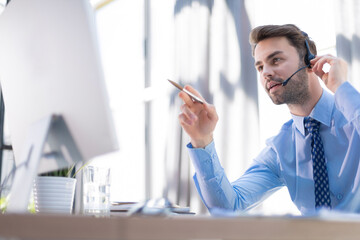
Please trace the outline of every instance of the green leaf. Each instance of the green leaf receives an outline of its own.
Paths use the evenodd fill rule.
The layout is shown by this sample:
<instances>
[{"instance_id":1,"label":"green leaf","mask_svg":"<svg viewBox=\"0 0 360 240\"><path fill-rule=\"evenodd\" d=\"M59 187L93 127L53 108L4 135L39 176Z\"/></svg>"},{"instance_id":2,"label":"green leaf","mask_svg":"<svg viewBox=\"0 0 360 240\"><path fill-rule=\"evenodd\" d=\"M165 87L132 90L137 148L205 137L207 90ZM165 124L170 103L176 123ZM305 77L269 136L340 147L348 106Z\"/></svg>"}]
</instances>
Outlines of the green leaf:
<instances>
[{"instance_id":1,"label":"green leaf","mask_svg":"<svg viewBox=\"0 0 360 240\"><path fill-rule=\"evenodd\" d=\"M0 209L3 214L6 210L6 209L8 202L8 197L1 197L0 200Z\"/></svg>"}]
</instances>

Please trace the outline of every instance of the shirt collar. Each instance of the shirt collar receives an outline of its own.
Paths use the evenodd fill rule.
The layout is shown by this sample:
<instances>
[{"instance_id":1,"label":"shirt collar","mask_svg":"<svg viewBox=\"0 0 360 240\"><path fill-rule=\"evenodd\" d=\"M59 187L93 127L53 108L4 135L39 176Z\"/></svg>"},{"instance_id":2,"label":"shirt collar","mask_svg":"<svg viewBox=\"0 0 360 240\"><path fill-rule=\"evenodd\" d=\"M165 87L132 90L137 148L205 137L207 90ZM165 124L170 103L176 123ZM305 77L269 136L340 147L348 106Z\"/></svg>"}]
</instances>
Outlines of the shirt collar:
<instances>
[{"instance_id":1,"label":"shirt collar","mask_svg":"<svg viewBox=\"0 0 360 240\"><path fill-rule=\"evenodd\" d=\"M332 94L327 91L323 89L323 92L319 100L311 112L309 116L327 126L330 126L332 115L334 104L334 98ZM292 117L295 125L298 130L304 135L305 135L305 130L303 122L304 118L305 117L297 116L292 114Z\"/></svg>"}]
</instances>

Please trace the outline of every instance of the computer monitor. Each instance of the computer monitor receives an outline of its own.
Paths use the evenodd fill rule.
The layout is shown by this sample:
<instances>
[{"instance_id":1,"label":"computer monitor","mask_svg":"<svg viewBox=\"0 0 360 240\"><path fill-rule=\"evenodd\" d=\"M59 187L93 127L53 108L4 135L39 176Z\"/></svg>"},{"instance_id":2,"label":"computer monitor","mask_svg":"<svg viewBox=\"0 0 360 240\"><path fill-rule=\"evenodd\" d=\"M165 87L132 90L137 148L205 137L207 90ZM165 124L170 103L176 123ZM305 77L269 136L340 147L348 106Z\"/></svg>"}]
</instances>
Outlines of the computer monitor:
<instances>
[{"instance_id":1,"label":"computer monitor","mask_svg":"<svg viewBox=\"0 0 360 240\"><path fill-rule=\"evenodd\" d=\"M83 161L87 161L96 156L117 150L118 146L105 83L102 70L93 9L88 0L12 0L0 16L0 79L15 158L16 166L28 164L30 151L26 138L32 140L38 138L37 134L50 122L44 123L43 119L49 119L55 114L60 115L64 119ZM35 170L26 170L31 172L22 172L27 178L19 176L20 168L15 175L14 182L31 181L20 185L24 191L23 196L30 195L32 180L37 173L55 170L65 163L59 163L55 165L49 161L41 159ZM25 208L22 203L10 208ZM12 189L10 194L19 193L19 189ZM14 184L14 188L20 188Z\"/></svg>"}]
</instances>

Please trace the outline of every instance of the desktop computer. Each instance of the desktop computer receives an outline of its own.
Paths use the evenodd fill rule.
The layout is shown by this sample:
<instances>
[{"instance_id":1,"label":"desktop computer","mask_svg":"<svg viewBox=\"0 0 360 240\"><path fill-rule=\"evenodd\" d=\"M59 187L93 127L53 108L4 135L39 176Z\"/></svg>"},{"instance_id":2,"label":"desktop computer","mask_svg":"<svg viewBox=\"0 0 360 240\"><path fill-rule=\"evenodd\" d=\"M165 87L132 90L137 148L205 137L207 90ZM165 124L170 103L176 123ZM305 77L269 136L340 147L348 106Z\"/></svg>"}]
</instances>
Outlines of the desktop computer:
<instances>
[{"instance_id":1,"label":"desktop computer","mask_svg":"<svg viewBox=\"0 0 360 240\"><path fill-rule=\"evenodd\" d=\"M79 161L85 162L96 156L117 150L118 145L101 64L93 9L88 0L12 0L0 16L0 79L16 164L17 169L14 176L8 210L12 212L22 212L26 211L33 179L39 173L55 170ZM58 158L44 158L43 150L47 147L56 151L64 157Z\"/></svg>"}]
</instances>

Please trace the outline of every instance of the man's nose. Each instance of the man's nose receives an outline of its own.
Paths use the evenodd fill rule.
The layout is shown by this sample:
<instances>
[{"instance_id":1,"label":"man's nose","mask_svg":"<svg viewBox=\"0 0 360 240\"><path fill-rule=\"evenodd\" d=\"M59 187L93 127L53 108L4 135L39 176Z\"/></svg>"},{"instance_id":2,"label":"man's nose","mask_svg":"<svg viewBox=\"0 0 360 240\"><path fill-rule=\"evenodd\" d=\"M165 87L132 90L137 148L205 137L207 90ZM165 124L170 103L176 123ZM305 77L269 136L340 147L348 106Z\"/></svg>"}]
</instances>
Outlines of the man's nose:
<instances>
[{"instance_id":1,"label":"man's nose","mask_svg":"<svg viewBox=\"0 0 360 240\"><path fill-rule=\"evenodd\" d=\"M266 79L273 76L274 74L273 69L272 67L268 65L264 65L263 67L262 76L265 80Z\"/></svg>"}]
</instances>

